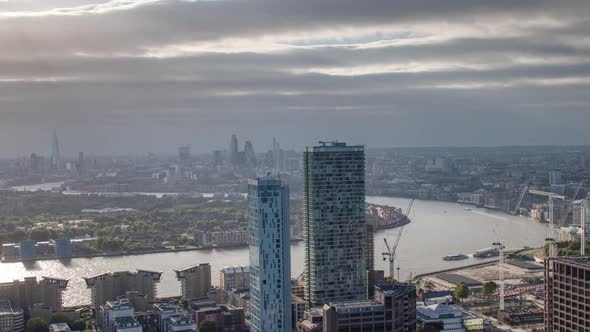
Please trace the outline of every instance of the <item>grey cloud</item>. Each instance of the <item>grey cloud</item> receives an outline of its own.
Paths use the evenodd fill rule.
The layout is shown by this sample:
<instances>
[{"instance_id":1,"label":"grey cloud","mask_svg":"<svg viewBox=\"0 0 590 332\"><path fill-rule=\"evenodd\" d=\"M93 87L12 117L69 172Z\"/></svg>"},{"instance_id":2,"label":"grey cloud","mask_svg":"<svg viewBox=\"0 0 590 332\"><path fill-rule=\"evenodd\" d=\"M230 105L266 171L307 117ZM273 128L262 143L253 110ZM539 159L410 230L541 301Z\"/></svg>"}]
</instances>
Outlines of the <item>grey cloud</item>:
<instances>
[{"instance_id":1,"label":"grey cloud","mask_svg":"<svg viewBox=\"0 0 590 332\"><path fill-rule=\"evenodd\" d=\"M281 137L285 146L299 147L325 137L353 140L370 146L586 143L590 136L584 126L590 121L588 87L590 80L589 44L586 35L588 23L583 16L590 8L588 1L485 1L481 0L381 1L324 0L282 1L123 1L111 1L108 7L91 7L89 0L52 0L54 6L0 7L0 12L12 11L0 19L0 155L36 151L42 152L52 128L58 127L67 152L137 152L170 150L177 145L190 143L197 152L224 147L231 131L267 146L271 136ZM318 30L329 30L345 34L360 28L377 33L390 24L412 28L447 22L453 30L476 27L473 32L415 44L312 46L326 36L313 40ZM252 46L263 46L265 36L287 34L312 39L310 47L289 47L276 51L238 51L234 53L194 52L162 58L145 56L146 49L161 49L177 43L206 43L228 38L248 38ZM349 76L326 75L319 72L342 68L350 71L369 66L377 68L375 73ZM426 68L416 72L379 72L386 66L404 66L413 62ZM15 17L14 11L51 11L49 15L31 17L31 13ZM564 134L549 138L543 130ZM11 144L25 131L27 138ZM345 42L359 37L341 36ZM52 12L52 8L73 8Z\"/></svg>"}]
</instances>

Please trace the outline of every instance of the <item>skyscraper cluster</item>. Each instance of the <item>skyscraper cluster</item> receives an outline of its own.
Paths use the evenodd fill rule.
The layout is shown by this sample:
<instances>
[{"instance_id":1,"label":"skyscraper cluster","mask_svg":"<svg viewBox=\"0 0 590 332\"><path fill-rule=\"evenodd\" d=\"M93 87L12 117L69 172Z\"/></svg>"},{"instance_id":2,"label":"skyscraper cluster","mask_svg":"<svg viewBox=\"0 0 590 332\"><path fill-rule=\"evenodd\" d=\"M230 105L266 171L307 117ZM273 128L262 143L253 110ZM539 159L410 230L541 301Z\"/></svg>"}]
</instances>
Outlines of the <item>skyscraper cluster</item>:
<instances>
[{"instance_id":1,"label":"skyscraper cluster","mask_svg":"<svg viewBox=\"0 0 590 332\"><path fill-rule=\"evenodd\" d=\"M251 141L247 140L244 144L244 150L239 152L238 143L238 139L235 134L231 136L228 159L229 163L232 167L239 167L244 166L248 168L256 168L256 157L253 145Z\"/></svg>"},{"instance_id":2,"label":"skyscraper cluster","mask_svg":"<svg viewBox=\"0 0 590 332\"><path fill-rule=\"evenodd\" d=\"M303 294L305 305L309 310L305 314L306 319L297 324L298 331L343 331L350 327L352 331L415 331L415 286L406 284L375 285L375 300L368 299L368 270L372 270L372 239L366 233L373 230L367 224L365 218L365 158L363 146L348 146L344 143L334 142L321 142L320 146L308 147L304 153L304 237L305 241L304 286ZM291 331L292 315L301 316L296 306L301 300L296 297L291 300L290 268L289 245L289 191L278 177L271 175L249 181L250 283L250 297L251 331ZM274 140L273 155L280 148Z\"/></svg>"}]
</instances>

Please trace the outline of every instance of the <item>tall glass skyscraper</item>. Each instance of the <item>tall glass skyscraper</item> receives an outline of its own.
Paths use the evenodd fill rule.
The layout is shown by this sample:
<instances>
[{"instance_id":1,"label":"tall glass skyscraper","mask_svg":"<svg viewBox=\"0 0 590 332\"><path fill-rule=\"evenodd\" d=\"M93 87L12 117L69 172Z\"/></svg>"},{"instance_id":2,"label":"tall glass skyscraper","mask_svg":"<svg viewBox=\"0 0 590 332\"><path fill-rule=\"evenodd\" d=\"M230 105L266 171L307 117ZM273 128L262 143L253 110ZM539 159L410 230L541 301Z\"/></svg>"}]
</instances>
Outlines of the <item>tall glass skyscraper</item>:
<instances>
[{"instance_id":1,"label":"tall glass skyscraper","mask_svg":"<svg viewBox=\"0 0 590 332\"><path fill-rule=\"evenodd\" d=\"M291 331L291 294L290 271L290 246L289 193L288 186L275 177L268 176L249 181L248 192L249 251L250 267L250 295L251 331L258 332L284 332Z\"/></svg>"},{"instance_id":2,"label":"tall glass skyscraper","mask_svg":"<svg viewBox=\"0 0 590 332\"><path fill-rule=\"evenodd\" d=\"M344 143L331 142L312 147L307 147L304 153L304 205L305 223L304 228L305 248L305 299L308 306L316 306L338 301L367 300L367 289L366 254L367 248L367 231L365 213L364 146L348 146Z\"/></svg>"}]
</instances>

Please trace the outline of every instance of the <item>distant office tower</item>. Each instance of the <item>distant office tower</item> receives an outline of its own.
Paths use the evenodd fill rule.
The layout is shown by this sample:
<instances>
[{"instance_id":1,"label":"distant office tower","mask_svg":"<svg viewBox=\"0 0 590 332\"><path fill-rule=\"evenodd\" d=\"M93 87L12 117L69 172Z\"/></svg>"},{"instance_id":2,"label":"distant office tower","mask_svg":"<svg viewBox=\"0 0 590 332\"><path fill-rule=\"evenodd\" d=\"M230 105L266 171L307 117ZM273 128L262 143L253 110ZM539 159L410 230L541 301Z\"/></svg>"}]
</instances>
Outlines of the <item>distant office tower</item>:
<instances>
[{"instance_id":1,"label":"distant office tower","mask_svg":"<svg viewBox=\"0 0 590 332\"><path fill-rule=\"evenodd\" d=\"M247 167L254 168L256 167L256 156L252 142L248 140L248 141L245 142L244 151L244 160Z\"/></svg>"},{"instance_id":2,"label":"distant office tower","mask_svg":"<svg viewBox=\"0 0 590 332\"><path fill-rule=\"evenodd\" d=\"M54 129L52 138L51 153L51 159L50 161L52 170L53 169L59 169L60 167L61 159L60 152L60 148L57 133L55 129Z\"/></svg>"},{"instance_id":3,"label":"distant office tower","mask_svg":"<svg viewBox=\"0 0 590 332\"><path fill-rule=\"evenodd\" d=\"M213 153L212 159L212 163L214 167L221 166L223 165L224 156L224 152L220 150L214 150Z\"/></svg>"},{"instance_id":4,"label":"distant office tower","mask_svg":"<svg viewBox=\"0 0 590 332\"><path fill-rule=\"evenodd\" d=\"M230 267L224 267L220 272L220 288L221 288L227 291L234 289L248 289L250 286L250 271L249 266L232 266Z\"/></svg>"},{"instance_id":5,"label":"distant office tower","mask_svg":"<svg viewBox=\"0 0 590 332\"><path fill-rule=\"evenodd\" d=\"M84 278L87 288L91 288L91 307L97 308L109 301L114 301L119 296L121 296L130 291L137 291L145 295L149 301L154 301L156 297L156 284L160 282L162 272L158 272L139 270L137 272L121 271L123 272L106 273L90 277Z\"/></svg>"},{"instance_id":6,"label":"distant office tower","mask_svg":"<svg viewBox=\"0 0 590 332\"><path fill-rule=\"evenodd\" d=\"M231 136L230 146L229 157L231 165L236 166L239 162L238 144L238 140L236 135L235 134Z\"/></svg>"},{"instance_id":7,"label":"distant office tower","mask_svg":"<svg viewBox=\"0 0 590 332\"><path fill-rule=\"evenodd\" d=\"M36 153L32 153L30 156L30 167L31 171L35 173L40 171L41 169L41 159Z\"/></svg>"},{"instance_id":8,"label":"distant office tower","mask_svg":"<svg viewBox=\"0 0 590 332\"><path fill-rule=\"evenodd\" d=\"M549 181L550 185L559 185L563 184L562 181L562 172L559 170L553 170L549 172Z\"/></svg>"},{"instance_id":9,"label":"distant office tower","mask_svg":"<svg viewBox=\"0 0 590 332\"><path fill-rule=\"evenodd\" d=\"M207 263L205 263L175 271L177 280L181 281L181 295L184 300L188 300L201 297L205 297L212 287L211 284L211 266Z\"/></svg>"},{"instance_id":10,"label":"distant office tower","mask_svg":"<svg viewBox=\"0 0 590 332\"><path fill-rule=\"evenodd\" d=\"M189 166L190 162L190 147L188 146L183 146L178 148L178 154L179 164L184 167Z\"/></svg>"},{"instance_id":11,"label":"distant office tower","mask_svg":"<svg viewBox=\"0 0 590 332\"><path fill-rule=\"evenodd\" d=\"M13 307L17 307L25 309L34 304L41 303L51 306L56 310L62 310L62 293L67 288L68 280L44 277L38 282L36 277L27 277L22 281L16 280L12 282L0 283L0 298L8 299Z\"/></svg>"},{"instance_id":12,"label":"distant office tower","mask_svg":"<svg viewBox=\"0 0 590 332\"><path fill-rule=\"evenodd\" d=\"M291 331L291 295L290 272L290 235L289 192L288 187L275 177L269 176L249 181L248 192L248 204L250 243L250 297L251 331L256 332L282 332Z\"/></svg>"},{"instance_id":13,"label":"distant office tower","mask_svg":"<svg viewBox=\"0 0 590 332\"><path fill-rule=\"evenodd\" d=\"M79 152L78 157L77 167L78 175L84 175L86 171L86 167L85 163L84 152Z\"/></svg>"},{"instance_id":14,"label":"distant office tower","mask_svg":"<svg viewBox=\"0 0 590 332\"><path fill-rule=\"evenodd\" d=\"M276 139L277 138L273 138L272 154L273 158L273 166L274 170L277 174L281 171L280 162L281 149L279 144Z\"/></svg>"},{"instance_id":15,"label":"distant office tower","mask_svg":"<svg viewBox=\"0 0 590 332\"><path fill-rule=\"evenodd\" d=\"M344 143L332 142L313 147L307 147L304 153L304 210L305 268L304 275L306 282L305 296L308 306L316 306L337 301L345 301L366 300L368 284L366 271L367 233L365 211L364 146L348 146Z\"/></svg>"},{"instance_id":16,"label":"distant office tower","mask_svg":"<svg viewBox=\"0 0 590 332\"><path fill-rule=\"evenodd\" d=\"M590 328L590 316L587 308L590 301L590 294L588 293L590 278L590 256L581 256L577 257L567 257L545 258L545 332L574 331L588 331Z\"/></svg>"},{"instance_id":17,"label":"distant office tower","mask_svg":"<svg viewBox=\"0 0 590 332\"><path fill-rule=\"evenodd\" d=\"M10 301L6 299L0 299L0 331L23 332L25 327L24 312L22 308L16 308L12 307Z\"/></svg>"},{"instance_id":18,"label":"distant office tower","mask_svg":"<svg viewBox=\"0 0 590 332\"><path fill-rule=\"evenodd\" d=\"M565 185L563 184L562 177L562 172L559 170L553 170L549 172L549 180L550 188L551 192L552 192L559 195L564 195L565 191Z\"/></svg>"}]
</instances>

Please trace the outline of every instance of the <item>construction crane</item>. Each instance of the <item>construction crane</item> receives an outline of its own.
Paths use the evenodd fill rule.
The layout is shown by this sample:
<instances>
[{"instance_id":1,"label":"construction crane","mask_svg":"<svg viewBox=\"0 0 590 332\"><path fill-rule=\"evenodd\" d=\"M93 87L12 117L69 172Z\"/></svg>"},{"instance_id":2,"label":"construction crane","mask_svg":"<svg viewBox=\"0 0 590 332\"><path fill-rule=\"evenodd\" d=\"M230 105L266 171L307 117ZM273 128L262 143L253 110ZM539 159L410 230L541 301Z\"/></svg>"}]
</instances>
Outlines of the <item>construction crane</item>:
<instances>
[{"instance_id":1,"label":"construction crane","mask_svg":"<svg viewBox=\"0 0 590 332\"><path fill-rule=\"evenodd\" d=\"M500 285L499 294L499 309L502 313L505 309L505 293L504 270L504 255L505 247L502 243L498 242L494 242L493 245L498 250L499 256L499 287Z\"/></svg>"},{"instance_id":2,"label":"construction crane","mask_svg":"<svg viewBox=\"0 0 590 332\"><path fill-rule=\"evenodd\" d=\"M579 182L572 197L567 206L567 209L563 216L562 215L558 225L564 225L567 218L573 207L573 205L580 191L584 181L580 181L582 182Z\"/></svg>"},{"instance_id":3,"label":"construction crane","mask_svg":"<svg viewBox=\"0 0 590 332\"><path fill-rule=\"evenodd\" d=\"M566 198L565 196L556 194L551 192L547 192L538 190L534 190L530 189L529 193L536 195L548 197L549 203L549 232L548 237L546 240L549 245L549 257L555 257L556 253L554 231L554 200L557 199L565 200Z\"/></svg>"},{"instance_id":4,"label":"construction crane","mask_svg":"<svg viewBox=\"0 0 590 332\"><path fill-rule=\"evenodd\" d=\"M523 199L528 190L528 185L525 185L525 186L519 197L519 200L518 200L514 210L512 212L513 215L515 215L517 214Z\"/></svg>"},{"instance_id":5,"label":"construction crane","mask_svg":"<svg viewBox=\"0 0 590 332\"><path fill-rule=\"evenodd\" d=\"M385 246L386 244L387 252L382 252L383 260L389 260L389 275L392 280L396 279L394 274L395 270L395 264L394 264L397 248L401 239L405 225L403 225L400 229L396 236L393 246L390 246L386 238L384 238ZM415 198L412 198L407 208L406 215L409 219L409 216L415 200ZM398 269L398 280L399 278L399 267Z\"/></svg>"}]
</instances>

